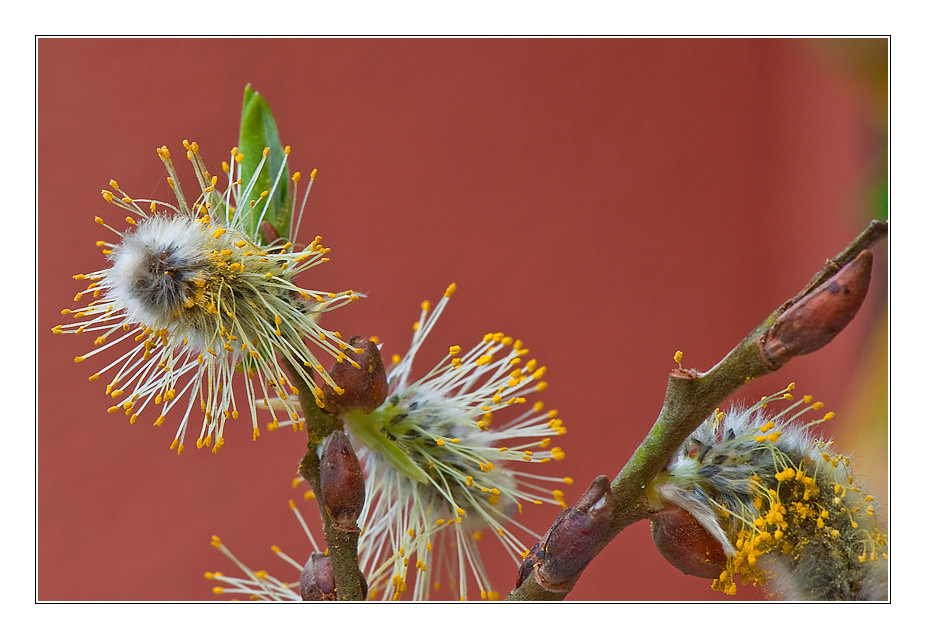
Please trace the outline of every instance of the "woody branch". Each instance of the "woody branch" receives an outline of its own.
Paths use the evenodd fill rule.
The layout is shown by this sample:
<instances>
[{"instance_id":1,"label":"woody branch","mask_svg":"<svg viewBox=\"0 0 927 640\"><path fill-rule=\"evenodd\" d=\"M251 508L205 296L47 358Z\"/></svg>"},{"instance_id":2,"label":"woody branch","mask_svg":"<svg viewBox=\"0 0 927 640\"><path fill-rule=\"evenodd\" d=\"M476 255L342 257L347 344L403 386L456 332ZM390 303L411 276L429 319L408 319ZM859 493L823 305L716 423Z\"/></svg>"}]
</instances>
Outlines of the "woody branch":
<instances>
[{"instance_id":1,"label":"woody branch","mask_svg":"<svg viewBox=\"0 0 927 640\"><path fill-rule=\"evenodd\" d=\"M887 236L888 222L872 221L866 229L835 257L826 261L824 266L798 294L783 303L712 368L704 373L680 367L670 372L663 406L651 430L616 477L609 483L605 476L599 476L576 504L563 512L526 558L519 572L516 587L507 596L506 600L562 600L570 591L589 562L627 526L648 517L652 510L643 489L670 461L673 454L688 436L727 398L746 383L780 368L793 357L810 353L824 346L846 326L860 307L868 289L872 260L868 248Z\"/></svg>"}]
</instances>

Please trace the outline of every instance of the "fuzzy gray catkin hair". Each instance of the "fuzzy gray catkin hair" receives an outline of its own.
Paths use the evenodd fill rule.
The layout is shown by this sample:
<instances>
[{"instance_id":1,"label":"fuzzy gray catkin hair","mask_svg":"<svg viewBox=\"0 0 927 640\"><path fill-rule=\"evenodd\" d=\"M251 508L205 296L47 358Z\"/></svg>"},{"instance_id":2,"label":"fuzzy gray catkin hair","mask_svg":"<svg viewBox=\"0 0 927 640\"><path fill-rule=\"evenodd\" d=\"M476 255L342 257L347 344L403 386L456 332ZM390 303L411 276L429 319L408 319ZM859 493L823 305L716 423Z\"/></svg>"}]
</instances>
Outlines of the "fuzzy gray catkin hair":
<instances>
[{"instance_id":1,"label":"fuzzy gray catkin hair","mask_svg":"<svg viewBox=\"0 0 927 640\"><path fill-rule=\"evenodd\" d=\"M822 409L807 395L776 414L767 411L767 404L776 400L793 400L791 387L749 408L734 408L726 415L718 412L691 435L667 469L648 487L652 502L679 506L687 515L668 510L666 518L692 517L709 535L697 544L682 545L664 532L674 530L658 517L654 518L657 546L677 567L698 566L711 558L711 545L720 545L726 559L711 587L731 595L737 591L732 577L740 575L742 583L768 584L777 596L792 600L877 600L887 598L887 539L875 517L874 499L852 474L847 457L832 452L830 443L812 438L808 429L833 417L833 413L804 424L800 418L805 413Z\"/></svg>"}]
</instances>

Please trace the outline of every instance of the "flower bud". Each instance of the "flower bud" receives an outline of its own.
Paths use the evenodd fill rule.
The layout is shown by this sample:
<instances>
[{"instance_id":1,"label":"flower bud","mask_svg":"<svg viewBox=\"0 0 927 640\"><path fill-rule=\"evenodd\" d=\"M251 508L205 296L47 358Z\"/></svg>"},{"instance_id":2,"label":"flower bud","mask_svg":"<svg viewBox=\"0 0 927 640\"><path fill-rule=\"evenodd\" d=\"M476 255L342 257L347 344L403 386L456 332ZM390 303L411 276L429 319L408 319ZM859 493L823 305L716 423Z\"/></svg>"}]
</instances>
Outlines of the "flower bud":
<instances>
[{"instance_id":1,"label":"flower bud","mask_svg":"<svg viewBox=\"0 0 927 640\"><path fill-rule=\"evenodd\" d=\"M310 556L300 575L299 583L300 587L300 594L303 601L333 601L337 599L337 595L334 580L334 575L331 558L323 553L313 552ZM361 574L361 586L363 596L365 600L368 592L368 585L365 577Z\"/></svg>"},{"instance_id":2,"label":"flower bud","mask_svg":"<svg viewBox=\"0 0 927 640\"><path fill-rule=\"evenodd\" d=\"M664 509L651 515L652 534L655 545L664 558L683 573L703 578L717 578L725 568L727 557L720 542L701 526L689 512L673 504L667 504Z\"/></svg>"},{"instance_id":3,"label":"flower bud","mask_svg":"<svg viewBox=\"0 0 927 640\"><path fill-rule=\"evenodd\" d=\"M342 430L336 430L325 438L321 446L320 459L320 500L331 519L334 528L344 531L358 531L357 522L365 501L365 485L362 469L348 438Z\"/></svg>"},{"instance_id":4,"label":"flower bud","mask_svg":"<svg viewBox=\"0 0 927 640\"><path fill-rule=\"evenodd\" d=\"M542 549L538 551L538 557L535 574L540 584L550 590L569 590L587 565L598 552L605 540L611 521L614 504L608 477L598 476L575 505L563 511L547 533Z\"/></svg>"},{"instance_id":5,"label":"flower bud","mask_svg":"<svg viewBox=\"0 0 927 640\"><path fill-rule=\"evenodd\" d=\"M300 575L299 582L301 599L305 601L332 601L336 599L333 571L330 557L320 552L312 552Z\"/></svg>"},{"instance_id":6,"label":"flower bud","mask_svg":"<svg viewBox=\"0 0 927 640\"><path fill-rule=\"evenodd\" d=\"M381 405L388 397L388 385L386 371L377 344L370 340L366 340L355 336L349 340L351 347L348 351L349 360L344 358L335 363L330 372L332 379L343 392L339 394L332 387L324 387L324 409L331 413L341 414L358 409L369 414Z\"/></svg>"},{"instance_id":7,"label":"flower bud","mask_svg":"<svg viewBox=\"0 0 927 640\"><path fill-rule=\"evenodd\" d=\"M873 257L871 251L863 250L856 257L833 276L785 311L776 321L761 341L761 353L771 368L777 369L793 357L810 353L826 345L850 322L860 308L868 290Z\"/></svg>"}]
</instances>

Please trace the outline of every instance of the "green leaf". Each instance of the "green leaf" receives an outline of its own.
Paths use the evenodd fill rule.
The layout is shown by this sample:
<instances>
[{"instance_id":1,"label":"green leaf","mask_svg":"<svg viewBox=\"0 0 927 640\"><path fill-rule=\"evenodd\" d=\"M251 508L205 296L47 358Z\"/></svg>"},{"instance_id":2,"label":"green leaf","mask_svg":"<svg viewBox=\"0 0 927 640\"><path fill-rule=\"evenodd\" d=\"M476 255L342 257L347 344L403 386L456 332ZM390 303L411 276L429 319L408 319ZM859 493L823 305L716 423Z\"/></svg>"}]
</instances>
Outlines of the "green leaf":
<instances>
[{"instance_id":1,"label":"green leaf","mask_svg":"<svg viewBox=\"0 0 927 640\"><path fill-rule=\"evenodd\" d=\"M349 413L350 419L345 419L345 425L356 438L367 448L377 453L390 463L392 467L412 480L426 484L430 482L427 473L419 467L411 457L390 440L380 426L383 423L393 423L392 418L397 412L390 414L391 406L387 404L386 408L382 407L370 414L365 414L363 410L356 410ZM401 427L401 423L395 423L394 427Z\"/></svg>"},{"instance_id":2,"label":"green leaf","mask_svg":"<svg viewBox=\"0 0 927 640\"><path fill-rule=\"evenodd\" d=\"M285 169L274 189L274 181L280 171L285 156L275 121L269 106L262 96L251 88L250 84L245 87L238 149L244 156L241 164L242 186L244 190L261 161L265 147L270 149L268 157L253 188L247 196L243 193L243 202L239 205L247 208L250 201L257 200L262 192L269 191L269 203L264 213L266 198L260 199L246 217L246 228L254 237L261 237L257 228L261 220L270 223L281 237L288 237L291 212L290 194L288 189L289 171Z\"/></svg>"}]
</instances>

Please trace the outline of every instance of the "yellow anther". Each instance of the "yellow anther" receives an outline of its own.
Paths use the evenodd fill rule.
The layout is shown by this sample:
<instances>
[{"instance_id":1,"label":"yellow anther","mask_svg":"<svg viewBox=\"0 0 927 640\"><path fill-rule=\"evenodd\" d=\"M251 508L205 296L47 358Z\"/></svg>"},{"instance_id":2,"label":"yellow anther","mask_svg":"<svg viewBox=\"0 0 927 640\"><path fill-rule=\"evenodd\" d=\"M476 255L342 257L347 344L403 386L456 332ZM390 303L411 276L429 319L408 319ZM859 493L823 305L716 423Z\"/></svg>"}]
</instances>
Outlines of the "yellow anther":
<instances>
[{"instance_id":1,"label":"yellow anther","mask_svg":"<svg viewBox=\"0 0 927 640\"><path fill-rule=\"evenodd\" d=\"M674 355L674 360L677 364L682 362L681 361L683 356L683 352L677 350Z\"/></svg>"}]
</instances>

